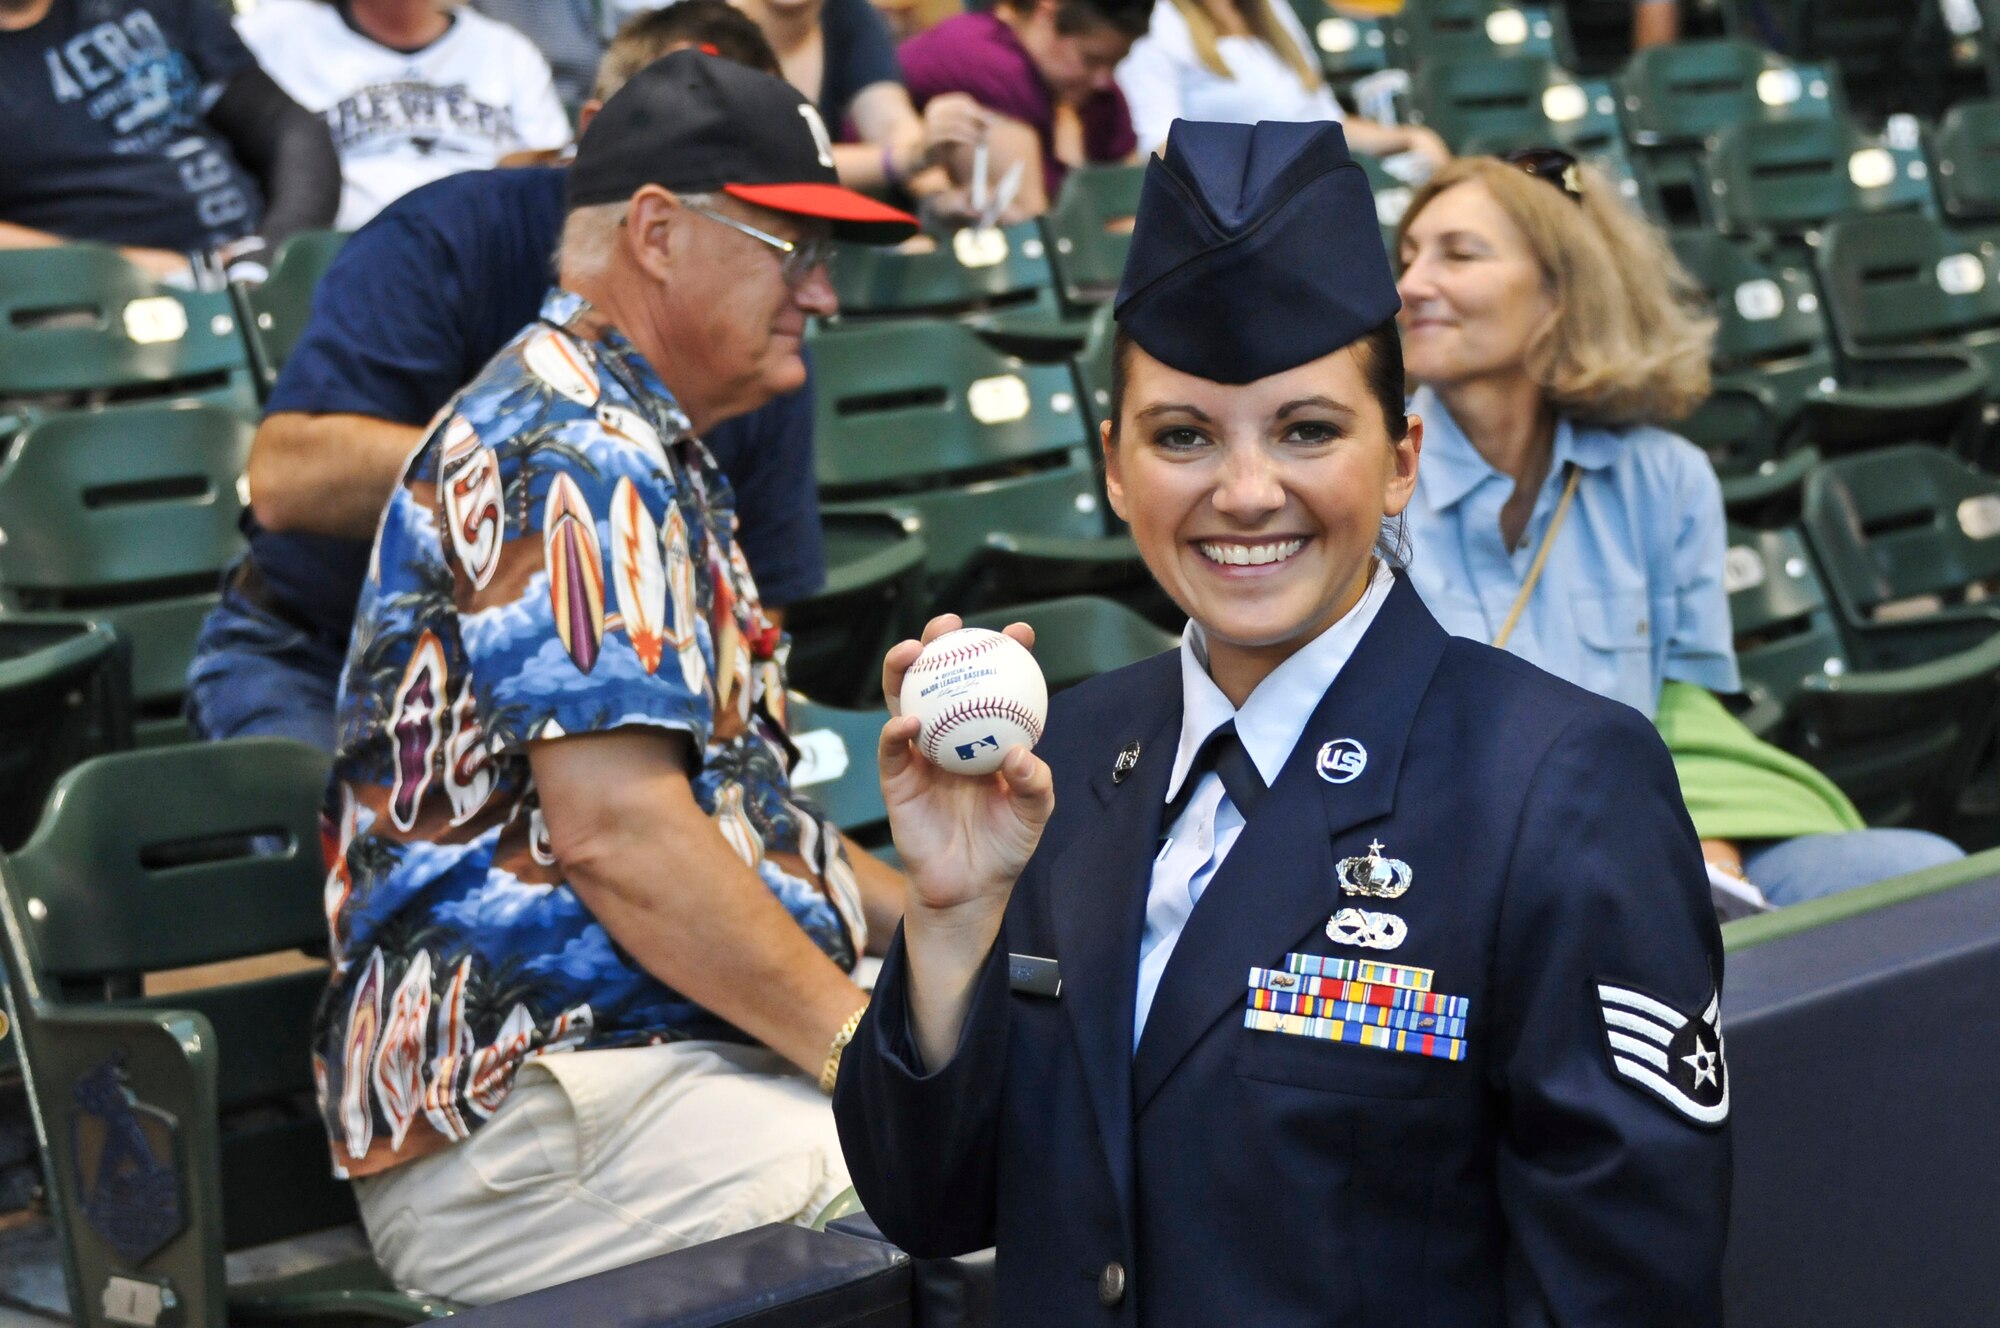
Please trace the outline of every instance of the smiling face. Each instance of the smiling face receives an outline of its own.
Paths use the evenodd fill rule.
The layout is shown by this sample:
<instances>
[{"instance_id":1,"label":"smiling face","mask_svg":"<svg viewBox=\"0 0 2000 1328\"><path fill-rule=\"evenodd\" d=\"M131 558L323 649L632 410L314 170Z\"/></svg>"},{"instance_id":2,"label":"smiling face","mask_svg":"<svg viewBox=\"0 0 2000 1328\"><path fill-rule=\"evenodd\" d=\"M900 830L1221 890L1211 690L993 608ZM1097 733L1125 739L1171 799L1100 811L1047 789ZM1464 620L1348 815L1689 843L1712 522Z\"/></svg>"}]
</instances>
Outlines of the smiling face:
<instances>
[{"instance_id":1,"label":"smiling face","mask_svg":"<svg viewBox=\"0 0 2000 1328\"><path fill-rule=\"evenodd\" d=\"M1546 277L1525 236L1483 184L1469 180L1443 190L1406 224L1398 255L1403 271L1398 287L1403 306L1400 316L1407 376L1419 383L1445 391L1477 379L1525 378L1533 339L1552 321L1556 308Z\"/></svg>"},{"instance_id":2,"label":"smiling face","mask_svg":"<svg viewBox=\"0 0 2000 1328\"><path fill-rule=\"evenodd\" d=\"M1238 705L1263 676L1345 614L1364 592L1382 520L1402 512L1415 486L1422 426L1413 419L1405 438L1394 441L1362 361L1369 352L1358 343L1279 374L1242 385L1221 384L1176 371L1132 345L1127 353L1118 427L1106 429L1107 488L1113 508L1127 522L1152 576L1206 633L1211 676Z\"/></svg>"}]
</instances>

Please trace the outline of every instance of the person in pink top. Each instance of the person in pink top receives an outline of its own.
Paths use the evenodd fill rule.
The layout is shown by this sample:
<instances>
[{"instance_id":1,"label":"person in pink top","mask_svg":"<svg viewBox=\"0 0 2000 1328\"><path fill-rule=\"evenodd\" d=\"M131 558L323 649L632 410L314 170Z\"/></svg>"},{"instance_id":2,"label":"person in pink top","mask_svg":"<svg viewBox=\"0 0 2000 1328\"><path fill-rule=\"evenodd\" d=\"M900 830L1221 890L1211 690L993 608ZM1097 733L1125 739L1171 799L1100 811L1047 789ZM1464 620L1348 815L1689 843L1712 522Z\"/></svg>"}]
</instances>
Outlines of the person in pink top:
<instances>
[{"instance_id":1,"label":"person in pink top","mask_svg":"<svg viewBox=\"0 0 2000 1328\"><path fill-rule=\"evenodd\" d=\"M996 176L1014 159L1039 157L1040 172L1028 171L1013 211L1028 216L1044 209L1073 165L1127 161L1138 147L1126 104L1112 74L1135 40L1144 35L1151 12L1150 0L998 0L991 11L958 15L903 43L898 50L907 88L918 107L940 94L961 91L1007 122L992 132Z\"/></svg>"}]
</instances>

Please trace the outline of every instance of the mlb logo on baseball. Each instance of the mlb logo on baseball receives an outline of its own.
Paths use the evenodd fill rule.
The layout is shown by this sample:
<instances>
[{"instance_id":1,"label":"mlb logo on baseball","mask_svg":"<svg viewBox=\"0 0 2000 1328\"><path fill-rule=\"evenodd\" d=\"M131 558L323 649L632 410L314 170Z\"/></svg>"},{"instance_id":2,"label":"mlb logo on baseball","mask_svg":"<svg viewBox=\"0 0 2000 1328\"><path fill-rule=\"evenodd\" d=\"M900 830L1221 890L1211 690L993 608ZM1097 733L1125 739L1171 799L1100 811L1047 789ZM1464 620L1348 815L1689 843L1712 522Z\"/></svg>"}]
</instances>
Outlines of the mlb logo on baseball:
<instances>
[{"instance_id":1,"label":"mlb logo on baseball","mask_svg":"<svg viewBox=\"0 0 2000 1328\"><path fill-rule=\"evenodd\" d=\"M958 773L984 775L998 769L1006 753L1017 745L1033 747L1041 735L1047 704L1046 682L1028 649L1000 632L968 627L939 637L928 645L905 673L900 696L901 712L919 717L918 746L927 761Z\"/></svg>"}]
</instances>

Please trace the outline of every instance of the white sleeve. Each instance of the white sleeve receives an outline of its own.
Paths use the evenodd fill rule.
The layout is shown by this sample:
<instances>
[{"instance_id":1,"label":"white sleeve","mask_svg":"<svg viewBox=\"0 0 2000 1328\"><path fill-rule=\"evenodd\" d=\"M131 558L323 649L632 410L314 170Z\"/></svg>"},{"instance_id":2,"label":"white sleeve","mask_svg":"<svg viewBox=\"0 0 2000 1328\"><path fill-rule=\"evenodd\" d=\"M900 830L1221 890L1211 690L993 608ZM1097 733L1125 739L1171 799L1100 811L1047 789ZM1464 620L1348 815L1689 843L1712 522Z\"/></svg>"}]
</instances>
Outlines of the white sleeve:
<instances>
[{"instance_id":1,"label":"white sleeve","mask_svg":"<svg viewBox=\"0 0 2000 1328\"><path fill-rule=\"evenodd\" d=\"M512 110L518 150L535 151L563 148L570 143L572 135L571 123L555 87L551 68L546 58L526 37L513 30L506 30L503 34L515 48Z\"/></svg>"},{"instance_id":2,"label":"white sleeve","mask_svg":"<svg viewBox=\"0 0 2000 1328\"><path fill-rule=\"evenodd\" d=\"M1168 0L1160 0L1154 7L1148 33L1136 41L1116 71L1116 80L1126 100L1141 154L1152 154L1164 143L1172 122L1182 114L1182 74L1194 64L1194 54L1185 21Z\"/></svg>"}]
</instances>

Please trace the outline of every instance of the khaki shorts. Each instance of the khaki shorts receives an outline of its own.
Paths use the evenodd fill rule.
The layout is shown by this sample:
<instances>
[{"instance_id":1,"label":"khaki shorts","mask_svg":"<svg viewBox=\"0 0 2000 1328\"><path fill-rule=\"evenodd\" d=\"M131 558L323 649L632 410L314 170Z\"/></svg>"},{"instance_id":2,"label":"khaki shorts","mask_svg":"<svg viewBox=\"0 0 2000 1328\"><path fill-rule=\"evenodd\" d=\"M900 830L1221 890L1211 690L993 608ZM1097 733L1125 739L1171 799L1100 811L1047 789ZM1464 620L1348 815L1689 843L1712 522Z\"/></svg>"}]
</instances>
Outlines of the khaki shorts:
<instances>
[{"instance_id":1,"label":"khaki shorts","mask_svg":"<svg viewBox=\"0 0 2000 1328\"><path fill-rule=\"evenodd\" d=\"M805 1076L767 1049L714 1042L681 1042L641 1048L560 1053L524 1064L503 1107L467 1140L443 1151L354 1183L376 1258L398 1285L474 1304L492 1302L764 1224L809 1221L849 1184L828 1102Z\"/></svg>"}]
</instances>

